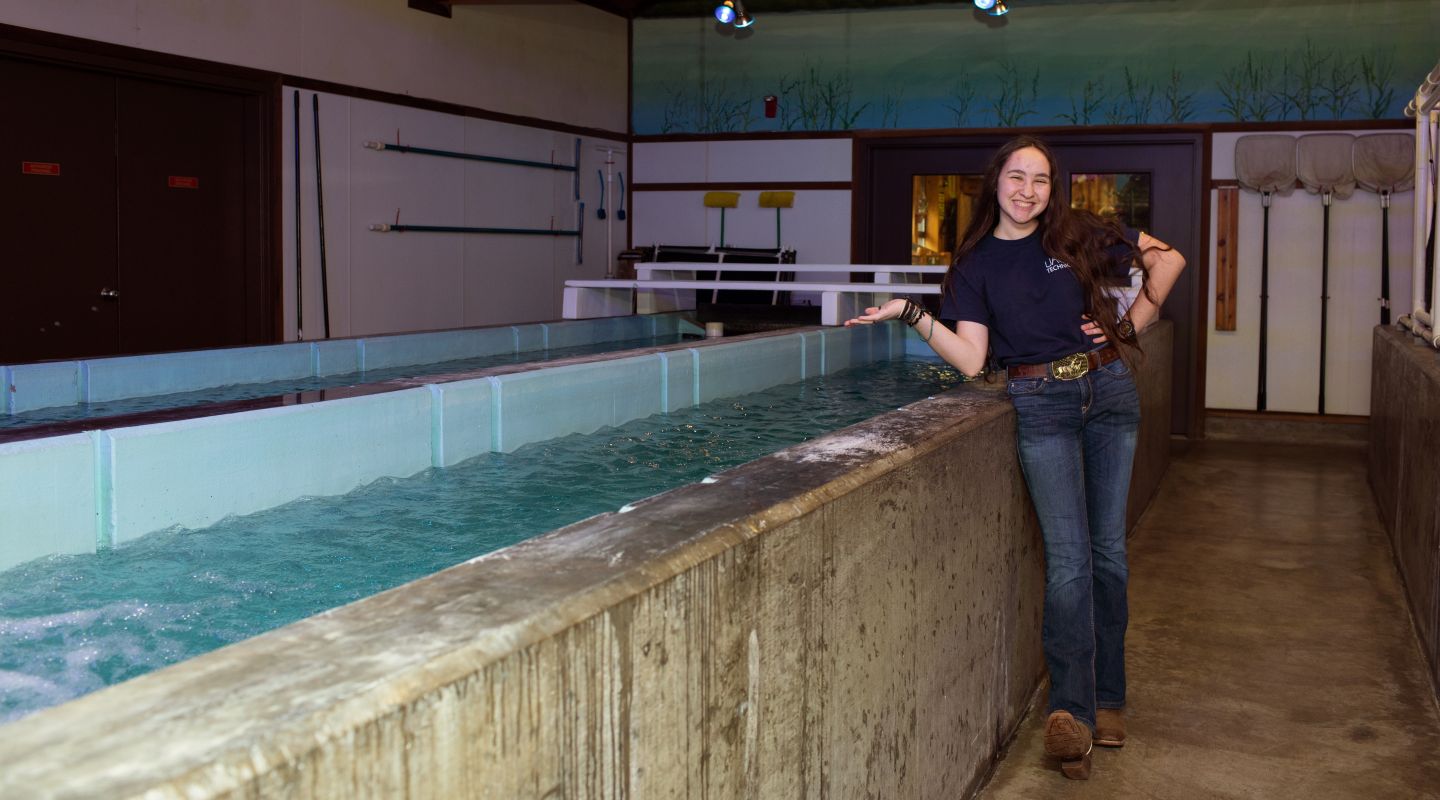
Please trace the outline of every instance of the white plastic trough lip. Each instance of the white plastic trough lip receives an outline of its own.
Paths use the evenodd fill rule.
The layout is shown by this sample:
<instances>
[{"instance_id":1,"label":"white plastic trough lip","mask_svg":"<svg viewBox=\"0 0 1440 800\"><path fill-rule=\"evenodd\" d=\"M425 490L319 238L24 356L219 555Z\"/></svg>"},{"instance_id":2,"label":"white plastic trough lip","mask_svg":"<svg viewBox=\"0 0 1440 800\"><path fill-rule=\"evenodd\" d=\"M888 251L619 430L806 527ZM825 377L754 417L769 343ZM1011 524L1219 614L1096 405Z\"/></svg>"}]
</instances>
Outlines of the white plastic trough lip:
<instances>
[{"instance_id":1,"label":"white plastic trough lip","mask_svg":"<svg viewBox=\"0 0 1440 800\"><path fill-rule=\"evenodd\" d=\"M32 370L70 370L73 387L66 400L36 405L16 399L12 390L6 393L0 411L14 413L94 402L105 402L213 389L232 384L263 384L280 381L330 377L373 369L419 367L452 359L526 353L549 348L551 329L593 325L601 321L560 319L527 323L476 326L407 333L390 333L202 349L48 361L0 366L6 387L13 387L19 373L32 374ZM498 335L511 343L508 347L456 355L449 347L456 341L473 343ZM650 336L656 333L656 321L662 317L675 317L677 332L685 332L677 314L656 314L637 318L645 330L630 331L627 336ZM366 348L392 352L412 353L413 357L367 365ZM244 358L242 367L216 371L202 368L227 355ZM182 378L174 382L119 378L118 392L115 375L152 375L164 373ZM106 389L92 397L90 369L104 369ZM533 340L543 342L541 347L521 344ZM591 343L618 340L601 338ZM341 367L333 369L336 358Z\"/></svg>"},{"instance_id":2,"label":"white plastic trough lip","mask_svg":"<svg viewBox=\"0 0 1440 800\"><path fill-rule=\"evenodd\" d=\"M482 378L492 381L512 374L583 369L597 374L599 383L607 384L611 364L657 358L663 362L665 353L683 351L696 356L713 348L753 347L772 340L785 352L798 357L799 372L810 376L826 370L823 355L828 338L838 336L846 340L863 334L878 350L867 347L868 357L893 357L903 352L893 325L862 329L792 328L723 339L695 341L563 359L554 362L503 365L471 373L440 376L426 383L409 380L354 387L362 396L342 397L350 402L333 404L329 400L265 407L230 413L165 414L154 419L134 420L121 428L85 423L86 436L99 436L104 441L125 439L127 457L92 455L97 485L118 489L92 492L79 485L52 499L20 506L23 513L40 518L54 515L53 509L65 506L89 508L99 533L83 545L72 543L40 553L24 547L15 552L26 556L17 560L0 560L0 569L55 552L93 552L96 547L132 539L171 524L207 525L227 513L253 513L309 494L336 494L339 480L323 469L312 469L309 474L316 477L295 483L270 481L258 494L233 483L206 483L209 469L223 475L226 464L201 467L186 481L166 482L162 490L153 479L132 480L126 476L123 492L119 475L130 476L135 464L154 463L159 456L151 435L173 438L183 453L186 446L216 438L239 441L252 455L260 445L241 437L250 419L271 430L286 418L321 413L323 408L341 410L350 405L359 408L380 398L424 391L431 409L425 422L425 467L442 466L454 443L457 460L486 450L505 450L507 424L496 415L502 404L496 402L485 442L436 421L449 417L443 398L427 383L438 383L442 389ZM398 436L404 455L387 460L367 461L345 475L351 489L384 476L404 476L420 470L412 444L420 426L415 411L407 406L407 412L387 427L389 436ZM701 402L698 359L677 374L662 373L660 380L689 390L693 383L693 402ZM35 443L20 449L0 444L0 455L17 454L55 442L62 433L54 430L53 435L26 439ZM536 430L531 417L520 414L521 440L532 441ZM822 355L814 370L806 367L807 353L818 347ZM0 497L19 498L27 489L13 484ZM721 355L716 365L728 373L736 368ZM168 510L157 514L148 498L162 503ZM208 488L217 485L234 487L217 492ZM792 373L783 365L775 377ZM661 410L671 410L668 401ZM261 496L268 505L259 505Z\"/></svg>"}]
</instances>

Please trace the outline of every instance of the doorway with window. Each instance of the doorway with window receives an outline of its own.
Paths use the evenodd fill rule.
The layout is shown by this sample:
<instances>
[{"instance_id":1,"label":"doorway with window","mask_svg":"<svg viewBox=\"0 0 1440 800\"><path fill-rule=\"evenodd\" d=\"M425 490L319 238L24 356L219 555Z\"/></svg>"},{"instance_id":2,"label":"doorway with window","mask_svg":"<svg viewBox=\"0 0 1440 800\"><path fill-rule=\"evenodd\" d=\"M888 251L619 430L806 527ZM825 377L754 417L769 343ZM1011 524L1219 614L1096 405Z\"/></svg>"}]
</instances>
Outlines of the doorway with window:
<instances>
[{"instance_id":1,"label":"doorway with window","mask_svg":"<svg viewBox=\"0 0 1440 800\"><path fill-rule=\"evenodd\" d=\"M1164 304L1163 316L1175 322L1172 433L1199 436L1203 391L1200 285L1206 254L1202 252L1203 138L1200 133L1101 134L1066 131L1041 134L1055 152L1061 171L1055 182L1066 187L1071 206L1118 218L1126 225L1147 232L1177 248L1190 264ZM987 159L1010 136L990 133L972 136L858 138L853 256L857 263L904 264L948 264L973 209Z\"/></svg>"}]
</instances>

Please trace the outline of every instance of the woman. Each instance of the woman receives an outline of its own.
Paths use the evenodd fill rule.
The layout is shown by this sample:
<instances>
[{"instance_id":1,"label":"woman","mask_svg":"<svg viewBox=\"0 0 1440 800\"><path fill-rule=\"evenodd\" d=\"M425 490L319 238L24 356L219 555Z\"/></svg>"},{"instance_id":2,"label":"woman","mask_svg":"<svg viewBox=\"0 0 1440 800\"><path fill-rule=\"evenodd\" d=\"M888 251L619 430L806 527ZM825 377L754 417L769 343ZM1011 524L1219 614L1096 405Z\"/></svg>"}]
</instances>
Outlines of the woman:
<instances>
[{"instance_id":1,"label":"woman","mask_svg":"<svg viewBox=\"0 0 1440 800\"><path fill-rule=\"evenodd\" d=\"M980 197L946 278L941 317L958 320L953 332L911 301L894 299L845 324L865 324L899 318L911 325L943 359L973 377L991 360L1008 371L1007 391L1016 410L1019 458L1045 538L1046 576L1042 637L1051 686L1045 733L1045 753L1059 760L1067 778L1088 778L1091 744L1124 745L1124 637L1128 616L1126 593L1125 512L1139 418L1138 398L1127 358L1110 341L1138 348L1136 332L1152 322L1186 263L1181 255L1155 238L1071 208L1053 187L1059 173L1050 147L1033 137L1018 137L1000 148L988 164ZM1105 279L1123 278L1132 266L1142 267L1143 291L1122 317Z\"/></svg>"}]
</instances>

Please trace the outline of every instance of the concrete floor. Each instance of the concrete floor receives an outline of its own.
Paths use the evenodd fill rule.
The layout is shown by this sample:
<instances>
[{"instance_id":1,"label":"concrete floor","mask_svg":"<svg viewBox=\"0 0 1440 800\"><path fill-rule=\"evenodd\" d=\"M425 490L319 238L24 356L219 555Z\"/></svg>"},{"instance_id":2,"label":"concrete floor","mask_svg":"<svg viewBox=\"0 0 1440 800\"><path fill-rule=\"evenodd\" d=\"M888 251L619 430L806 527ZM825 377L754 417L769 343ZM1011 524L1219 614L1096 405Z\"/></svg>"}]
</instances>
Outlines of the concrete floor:
<instances>
[{"instance_id":1,"label":"concrete floor","mask_svg":"<svg viewBox=\"0 0 1440 800\"><path fill-rule=\"evenodd\" d=\"M1122 750L1096 748L1090 781L1067 781L1042 753L1043 706L1032 708L981 796L987 800L1006 798L1440 798L1440 719L1383 530L1367 483L1363 447L1340 445L1305 445L1208 440L1183 447L1131 539L1131 621L1128 639L1129 741Z\"/></svg>"}]
</instances>

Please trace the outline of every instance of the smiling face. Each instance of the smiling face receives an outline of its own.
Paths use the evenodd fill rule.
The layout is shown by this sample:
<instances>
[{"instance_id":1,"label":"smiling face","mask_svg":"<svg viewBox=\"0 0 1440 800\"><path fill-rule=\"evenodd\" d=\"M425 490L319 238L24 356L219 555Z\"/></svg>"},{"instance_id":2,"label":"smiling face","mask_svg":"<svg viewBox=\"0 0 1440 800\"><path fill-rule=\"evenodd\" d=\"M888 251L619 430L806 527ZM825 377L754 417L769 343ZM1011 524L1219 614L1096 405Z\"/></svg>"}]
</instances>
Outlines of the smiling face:
<instances>
[{"instance_id":1,"label":"smiling face","mask_svg":"<svg viewBox=\"0 0 1440 800\"><path fill-rule=\"evenodd\" d=\"M1048 205L1052 184L1051 165L1043 153L1034 147L1024 147L1011 154L1002 168L996 189L1000 215L995 231L996 238L1019 239L1033 233L1038 224L1038 218Z\"/></svg>"}]
</instances>

